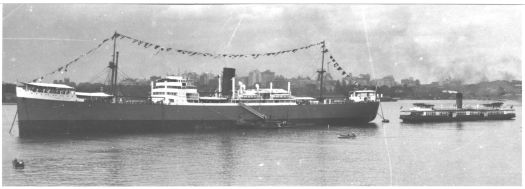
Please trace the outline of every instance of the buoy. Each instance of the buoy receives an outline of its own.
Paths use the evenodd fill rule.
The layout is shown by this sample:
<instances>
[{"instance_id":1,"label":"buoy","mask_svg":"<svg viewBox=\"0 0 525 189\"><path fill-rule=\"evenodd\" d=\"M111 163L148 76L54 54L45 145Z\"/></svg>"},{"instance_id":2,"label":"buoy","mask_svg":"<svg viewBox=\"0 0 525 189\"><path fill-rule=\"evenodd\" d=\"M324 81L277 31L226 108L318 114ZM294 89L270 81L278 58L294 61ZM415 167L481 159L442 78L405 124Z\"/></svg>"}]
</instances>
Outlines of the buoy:
<instances>
[{"instance_id":1,"label":"buoy","mask_svg":"<svg viewBox=\"0 0 525 189\"><path fill-rule=\"evenodd\" d=\"M16 158L12 161L13 165L13 168L18 169L23 169L25 166L24 162L21 160L17 160Z\"/></svg>"}]
</instances>

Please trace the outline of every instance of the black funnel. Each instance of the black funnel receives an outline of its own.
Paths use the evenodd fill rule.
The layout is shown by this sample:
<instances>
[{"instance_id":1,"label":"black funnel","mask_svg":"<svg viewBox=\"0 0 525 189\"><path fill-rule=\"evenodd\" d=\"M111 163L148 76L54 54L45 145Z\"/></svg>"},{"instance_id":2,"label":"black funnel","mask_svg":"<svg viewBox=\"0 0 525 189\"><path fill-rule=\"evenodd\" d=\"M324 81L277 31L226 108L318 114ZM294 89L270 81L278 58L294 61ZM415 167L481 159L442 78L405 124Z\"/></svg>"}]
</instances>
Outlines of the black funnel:
<instances>
[{"instance_id":1,"label":"black funnel","mask_svg":"<svg viewBox=\"0 0 525 189\"><path fill-rule=\"evenodd\" d=\"M462 109L462 97L463 97L462 93L458 93L460 92L456 93L456 106L458 109Z\"/></svg>"},{"instance_id":2,"label":"black funnel","mask_svg":"<svg viewBox=\"0 0 525 189\"><path fill-rule=\"evenodd\" d=\"M230 68L224 67L223 69L222 86L222 94L225 95L231 95L232 93L232 78L235 77L235 70L234 68Z\"/></svg>"}]
</instances>

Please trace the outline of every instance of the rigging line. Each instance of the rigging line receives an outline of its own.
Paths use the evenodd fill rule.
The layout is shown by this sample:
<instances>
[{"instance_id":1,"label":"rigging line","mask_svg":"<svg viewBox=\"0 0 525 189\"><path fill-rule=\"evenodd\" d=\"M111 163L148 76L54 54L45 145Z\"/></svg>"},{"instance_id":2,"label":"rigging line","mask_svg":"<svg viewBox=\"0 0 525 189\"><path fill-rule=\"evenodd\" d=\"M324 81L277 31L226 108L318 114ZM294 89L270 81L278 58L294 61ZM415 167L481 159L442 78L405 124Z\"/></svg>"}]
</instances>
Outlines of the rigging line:
<instances>
[{"instance_id":1,"label":"rigging line","mask_svg":"<svg viewBox=\"0 0 525 189\"><path fill-rule=\"evenodd\" d=\"M91 82L89 83L93 82L101 77L103 73L106 73L107 69L108 68L104 68L103 70L102 68L102 71L98 73L88 81Z\"/></svg>"},{"instance_id":2,"label":"rigging line","mask_svg":"<svg viewBox=\"0 0 525 189\"><path fill-rule=\"evenodd\" d=\"M25 4L21 4L23 5L19 5L19 6L15 8L4 17L3 16L3 21L6 19L10 16L21 7Z\"/></svg>"},{"instance_id":3,"label":"rigging line","mask_svg":"<svg viewBox=\"0 0 525 189\"><path fill-rule=\"evenodd\" d=\"M61 70L63 67L65 71L67 69L69 65L73 65L72 64L77 62L88 55L93 53L97 50L101 48L110 38L106 38L108 39L105 39L98 45L87 52L83 54L82 54L75 59L71 61L64 65L65 66L60 67ZM54 71L47 73L43 76L39 77L40 78L46 77L50 75L54 74L58 71L55 69ZM114 34L111 38L116 37Z\"/></svg>"},{"instance_id":4,"label":"rigging line","mask_svg":"<svg viewBox=\"0 0 525 189\"><path fill-rule=\"evenodd\" d=\"M13 119L9 132L10 135L13 136L12 134L12 130L14 126L15 121L18 114L18 110L17 110Z\"/></svg>"},{"instance_id":5,"label":"rigging line","mask_svg":"<svg viewBox=\"0 0 525 189\"><path fill-rule=\"evenodd\" d=\"M7 37L9 38L2 38L5 40L34 40L51 41L70 41L87 42L96 42L93 40L75 39L61 38L11 38Z\"/></svg>"},{"instance_id":6,"label":"rigging line","mask_svg":"<svg viewBox=\"0 0 525 189\"><path fill-rule=\"evenodd\" d=\"M366 42L367 49L368 55L368 61L371 67L372 74L374 74L370 77L373 78L373 75L375 75L375 71L373 63L373 61L371 53L369 38L368 34L368 30L366 20L365 11L364 9L366 8L362 8L361 14L362 18L363 28L364 26L364 31ZM377 86L376 87L377 89Z\"/></svg>"},{"instance_id":7,"label":"rigging line","mask_svg":"<svg viewBox=\"0 0 525 189\"><path fill-rule=\"evenodd\" d=\"M122 76L125 76L120 78L127 79L132 79L132 78L128 76L130 75L128 75L122 71L120 70L118 70L121 75L122 73Z\"/></svg>"},{"instance_id":8,"label":"rigging line","mask_svg":"<svg viewBox=\"0 0 525 189\"><path fill-rule=\"evenodd\" d=\"M231 41L232 43L233 39L236 35L237 31L241 24L244 18L245 17L241 17L239 21L233 31L228 42L223 49L223 51L231 46ZM226 59L226 62L229 63L229 61L230 60ZM224 63L223 61L223 65L225 65Z\"/></svg>"},{"instance_id":9,"label":"rigging line","mask_svg":"<svg viewBox=\"0 0 525 189\"><path fill-rule=\"evenodd\" d=\"M392 165L389 149L388 141L387 140L386 127L382 124L381 124L383 128L384 140L385 145L388 159L389 167L390 184L392 187L393 183L393 180Z\"/></svg>"}]
</instances>

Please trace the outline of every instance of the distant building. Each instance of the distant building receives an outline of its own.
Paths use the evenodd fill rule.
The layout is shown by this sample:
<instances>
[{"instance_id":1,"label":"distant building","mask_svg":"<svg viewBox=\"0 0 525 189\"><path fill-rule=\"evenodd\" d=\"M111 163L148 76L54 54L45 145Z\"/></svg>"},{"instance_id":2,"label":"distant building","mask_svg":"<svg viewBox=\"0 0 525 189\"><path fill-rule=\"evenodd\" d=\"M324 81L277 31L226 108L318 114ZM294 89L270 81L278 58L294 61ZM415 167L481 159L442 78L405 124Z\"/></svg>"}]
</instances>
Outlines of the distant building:
<instances>
[{"instance_id":1,"label":"distant building","mask_svg":"<svg viewBox=\"0 0 525 189\"><path fill-rule=\"evenodd\" d=\"M256 84L261 82L261 75L260 71L256 69L257 70L254 70L250 72L249 72L247 85L252 87Z\"/></svg>"},{"instance_id":2,"label":"distant building","mask_svg":"<svg viewBox=\"0 0 525 189\"><path fill-rule=\"evenodd\" d=\"M319 84L320 83L316 80L311 80L311 79L307 77L308 78L297 77L299 78L295 78L291 79L292 86L294 87L301 88L306 86L307 85L314 85L318 86Z\"/></svg>"},{"instance_id":3,"label":"distant building","mask_svg":"<svg viewBox=\"0 0 525 189\"><path fill-rule=\"evenodd\" d=\"M199 75L197 73L193 72L187 72L182 74L183 78L185 78L189 80L194 82L199 81Z\"/></svg>"},{"instance_id":4,"label":"distant building","mask_svg":"<svg viewBox=\"0 0 525 189\"><path fill-rule=\"evenodd\" d=\"M358 85L363 86L369 86L371 85L370 78L371 78L370 74L360 74L359 77L356 77L352 78Z\"/></svg>"},{"instance_id":5,"label":"distant building","mask_svg":"<svg viewBox=\"0 0 525 189\"><path fill-rule=\"evenodd\" d=\"M414 80L414 78L412 77L410 77L406 79L402 79L401 81L401 85L405 86L406 87L411 87L418 86L420 85L419 80Z\"/></svg>"},{"instance_id":6,"label":"distant building","mask_svg":"<svg viewBox=\"0 0 525 189\"><path fill-rule=\"evenodd\" d=\"M203 85L208 85L210 84L210 80L211 80L218 77L219 76L211 73L202 73L199 77L198 83L196 84L200 85L205 86Z\"/></svg>"},{"instance_id":7,"label":"distant building","mask_svg":"<svg viewBox=\"0 0 525 189\"><path fill-rule=\"evenodd\" d=\"M375 82L376 85L379 86L383 86L392 87L397 85L397 84L393 76L391 75L387 76L386 76L380 79L377 79Z\"/></svg>"},{"instance_id":8,"label":"distant building","mask_svg":"<svg viewBox=\"0 0 525 189\"><path fill-rule=\"evenodd\" d=\"M267 70L261 73L261 78L260 83L261 83L263 87L269 87L269 83L274 80L275 76L275 72L271 72L270 70Z\"/></svg>"},{"instance_id":9,"label":"distant building","mask_svg":"<svg viewBox=\"0 0 525 189\"><path fill-rule=\"evenodd\" d=\"M236 85L238 85L239 80L241 82L249 88L252 86L247 85L248 81L249 81L249 77L247 76L244 76L240 77L236 77L237 81Z\"/></svg>"}]
</instances>

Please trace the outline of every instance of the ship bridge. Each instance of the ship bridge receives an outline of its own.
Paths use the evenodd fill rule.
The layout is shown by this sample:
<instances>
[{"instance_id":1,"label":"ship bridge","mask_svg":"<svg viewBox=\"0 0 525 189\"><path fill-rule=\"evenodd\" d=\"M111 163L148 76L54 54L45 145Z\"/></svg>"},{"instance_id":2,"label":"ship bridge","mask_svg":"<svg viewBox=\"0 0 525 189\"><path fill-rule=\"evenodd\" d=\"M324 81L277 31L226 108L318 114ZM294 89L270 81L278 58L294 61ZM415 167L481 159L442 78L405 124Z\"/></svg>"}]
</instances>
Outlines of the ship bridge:
<instances>
[{"instance_id":1,"label":"ship bridge","mask_svg":"<svg viewBox=\"0 0 525 189\"><path fill-rule=\"evenodd\" d=\"M151 82L151 95L153 103L158 103L160 102L166 104L172 105L179 104L185 104L194 102L198 102L199 98L199 93L198 95L197 89L191 82L191 81L180 76L168 76Z\"/></svg>"}]
</instances>

